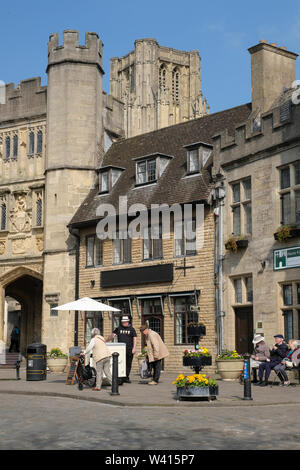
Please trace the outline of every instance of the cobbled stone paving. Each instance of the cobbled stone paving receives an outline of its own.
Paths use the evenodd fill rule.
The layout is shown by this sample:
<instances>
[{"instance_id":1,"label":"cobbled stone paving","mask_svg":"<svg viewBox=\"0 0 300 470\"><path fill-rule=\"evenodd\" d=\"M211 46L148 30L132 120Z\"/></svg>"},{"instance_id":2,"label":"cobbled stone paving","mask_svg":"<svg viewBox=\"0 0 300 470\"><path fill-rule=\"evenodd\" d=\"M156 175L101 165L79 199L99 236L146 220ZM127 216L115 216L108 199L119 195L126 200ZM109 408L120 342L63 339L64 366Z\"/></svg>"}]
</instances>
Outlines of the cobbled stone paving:
<instances>
[{"instance_id":1,"label":"cobbled stone paving","mask_svg":"<svg viewBox=\"0 0 300 470\"><path fill-rule=\"evenodd\" d=\"M1 394L0 411L0 449L41 450L91 449L108 450L183 450L187 449L224 450L247 450L300 449L300 404L253 407L199 408L187 408L183 409L160 407L120 407L63 398L21 396Z\"/></svg>"}]
</instances>

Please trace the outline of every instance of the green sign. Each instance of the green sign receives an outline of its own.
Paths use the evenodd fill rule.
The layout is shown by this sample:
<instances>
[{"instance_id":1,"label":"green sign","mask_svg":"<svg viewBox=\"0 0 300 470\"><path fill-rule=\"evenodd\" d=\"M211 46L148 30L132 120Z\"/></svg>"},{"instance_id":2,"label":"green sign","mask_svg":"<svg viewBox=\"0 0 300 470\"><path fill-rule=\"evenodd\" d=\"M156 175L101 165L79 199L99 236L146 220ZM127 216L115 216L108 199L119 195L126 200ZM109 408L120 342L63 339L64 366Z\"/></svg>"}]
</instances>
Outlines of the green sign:
<instances>
[{"instance_id":1,"label":"green sign","mask_svg":"<svg viewBox=\"0 0 300 470\"><path fill-rule=\"evenodd\" d=\"M278 270L297 267L300 267L300 247L291 247L293 248L289 248L278 250L274 250L274 270Z\"/></svg>"}]
</instances>

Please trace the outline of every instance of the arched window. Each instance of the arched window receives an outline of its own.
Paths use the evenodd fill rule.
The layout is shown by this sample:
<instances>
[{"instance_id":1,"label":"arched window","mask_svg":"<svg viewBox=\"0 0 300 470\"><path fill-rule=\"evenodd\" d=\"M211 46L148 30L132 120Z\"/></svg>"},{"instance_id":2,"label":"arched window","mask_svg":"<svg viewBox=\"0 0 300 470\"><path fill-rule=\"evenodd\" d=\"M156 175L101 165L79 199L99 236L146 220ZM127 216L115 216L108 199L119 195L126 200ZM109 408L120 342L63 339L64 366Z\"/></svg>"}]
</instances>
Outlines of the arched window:
<instances>
[{"instance_id":1,"label":"arched window","mask_svg":"<svg viewBox=\"0 0 300 470\"><path fill-rule=\"evenodd\" d=\"M30 132L29 135L29 153L28 151L29 155L35 154L34 153L34 143L35 139L34 132Z\"/></svg>"},{"instance_id":2,"label":"arched window","mask_svg":"<svg viewBox=\"0 0 300 470\"><path fill-rule=\"evenodd\" d=\"M11 148L11 141L10 137L6 137L5 142L5 156L7 159L10 158Z\"/></svg>"},{"instance_id":3,"label":"arched window","mask_svg":"<svg viewBox=\"0 0 300 470\"><path fill-rule=\"evenodd\" d=\"M36 203L36 225L37 227L42 226L42 200L39 196Z\"/></svg>"},{"instance_id":4,"label":"arched window","mask_svg":"<svg viewBox=\"0 0 300 470\"><path fill-rule=\"evenodd\" d=\"M37 135L37 153L42 153L43 147L43 135L42 131L39 131Z\"/></svg>"},{"instance_id":5,"label":"arched window","mask_svg":"<svg viewBox=\"0 0 300 470\"><path fill-rule=\"evenodd\" d=\"M6 205L4 202L1 206L1 230L5 230L6 228L6 218L7 210Z\"/></svg>"},{"instance_id":6,"label":"arched window","mask_svg":"<svg viewBox=\"0 0 300 470\"><path fill-rule=\"evenodd\" d=\"M174 101L179 101L179 69L176 67L175 67L172 72L172 96Z\"/></svg>"},{"instance_id":7,"label":"arched window","mask_svg":"<svg viewBox=\"0 0 300 470\"><path fill-rule=\"evenodd\" d=\"M17 157L18 153L18 135L14 135L13 140L13 157Z\"/></svg>"},{"instance_id":8,"label":"arched window","mask_svg":"<svg viewBox=\"0 0 300 470\"><path fill-rule=\"evenodd\" d=\"M166 89L166 68L164 64L163 63L160 67L159 72L159 87L160 91L165 91Z\"/></svg>"}]
</instances>

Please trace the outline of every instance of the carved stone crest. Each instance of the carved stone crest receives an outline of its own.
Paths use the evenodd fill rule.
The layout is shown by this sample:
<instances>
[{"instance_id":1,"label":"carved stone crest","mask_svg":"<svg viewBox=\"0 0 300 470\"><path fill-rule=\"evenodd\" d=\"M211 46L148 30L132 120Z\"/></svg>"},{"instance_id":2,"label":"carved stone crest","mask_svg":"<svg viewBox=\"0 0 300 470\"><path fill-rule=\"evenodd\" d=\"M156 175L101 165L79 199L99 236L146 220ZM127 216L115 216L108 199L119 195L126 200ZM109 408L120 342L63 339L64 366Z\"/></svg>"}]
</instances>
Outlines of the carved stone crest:
<instances>
[{"instance_id":1,"label":"carved stone crest","mask_svg":"<svg viewBox=\"0 0 300 470\"><path fill-rule=\"evenodd\" d=\"M15 194L15 207L12 209L10 217L12 229L12 231L17 232L28 232L31 230L32 220L32 215L28 211L26 207L26 194Z\"/></svg>"}]
</instances>

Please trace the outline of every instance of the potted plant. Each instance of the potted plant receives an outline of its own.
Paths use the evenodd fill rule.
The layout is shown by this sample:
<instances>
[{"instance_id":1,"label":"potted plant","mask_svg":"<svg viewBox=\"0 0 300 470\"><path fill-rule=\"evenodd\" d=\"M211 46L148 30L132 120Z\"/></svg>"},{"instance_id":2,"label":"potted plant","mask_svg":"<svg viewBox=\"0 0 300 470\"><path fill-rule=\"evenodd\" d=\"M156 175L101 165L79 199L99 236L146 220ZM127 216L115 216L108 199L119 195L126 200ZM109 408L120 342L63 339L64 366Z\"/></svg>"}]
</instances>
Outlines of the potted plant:
<instances>
[{"instance_id":1,"label":"potted plant","mask_svg":"<svg viewBox=\"0 0 300 470\"><path fill-rule=\"evenodd\" d=\"M225 244L225 247L227 251L231 251L236 253L240 248L247 248L248 244L248 239L246 239L241 236L237 237L233 236L229 238Z\"/></svg>"},{"instance_id":2,"label":"potted plant","mask_svg":"<svg viewBox=\"0 0 300 470\"><path fill-rule=\"evenodd\" d=\"M172 383L176 385L177 391L177 398L209 398L207 399L215 398L218 394L218 387L215 379L212 379L204 374L194 374L190 376L186 376L180 373L174 382Z\"/></svg>"},{"instance_id":3,"label":"potted plant","mask_svg":"<svg viewBox=\"0 0 300 470\"><path fill-rule=\"evenodd\" d=\"M198 349L192 349L188 350L186 349L183 353L183 366L197 367L201 367L209 365L213 364L212 363L212 358L210 352L206 349L208 348L201 347Z\"/></svg>"},{"instance_id":4,"label":"potted plant","mask_svg":"<svg viewBox=\"0 0 300 470\"><path fill-rule=\"evenodd\" d=\"M220 376L222 380L237 380L242 372L244 365L244 360L243 356L238 354L236 350L225 350L216 357L217 371Z\"/></svg>"},{"instance_id":5,"label":"potted plant","mask_svg":"<svg viewBox=\"0 0 300 470\"><path fill-rule=\"evenodd\" d=\"M63 353L62 353L61 349L57 348L52 348L50 352L47 355L47 364L51 372L57 373L64 372L65 369L68 363L68 355Z\"/></svg>"},{"instance_id":6,"label":"potted plant","mask_svg":"<svg viewBox=\"0 0 300 470\"><path fill-rule=\"evenodd\" d=\"M146 358L147 356L147 347L144 347L141 352L141 353L137 355L137 357L139 369Z\"/></svg>"}]
</instances>

